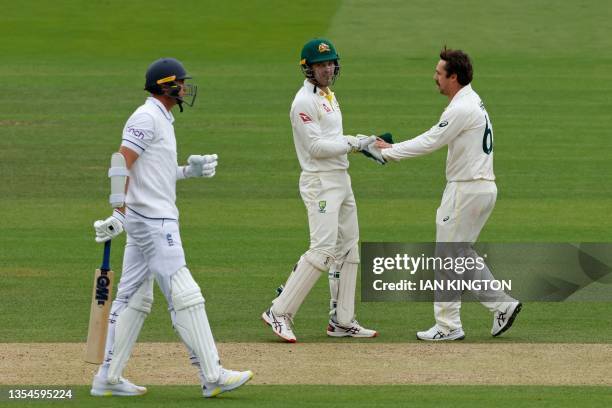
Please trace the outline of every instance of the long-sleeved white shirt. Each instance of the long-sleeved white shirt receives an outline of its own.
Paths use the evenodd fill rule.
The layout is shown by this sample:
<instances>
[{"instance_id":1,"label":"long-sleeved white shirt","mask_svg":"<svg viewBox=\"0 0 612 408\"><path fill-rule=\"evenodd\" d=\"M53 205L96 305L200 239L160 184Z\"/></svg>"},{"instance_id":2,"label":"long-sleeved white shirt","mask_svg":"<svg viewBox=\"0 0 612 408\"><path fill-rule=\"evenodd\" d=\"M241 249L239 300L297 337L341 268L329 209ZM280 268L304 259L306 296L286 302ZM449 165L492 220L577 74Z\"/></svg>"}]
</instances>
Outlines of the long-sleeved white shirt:
<instances>
[{"instance_id":1,"label":"long-sleeved white shirt","mask_svg":"<svg viewBox=\"0 0 612 408\"><path fill-rule=\"evenodd\" d=\"M347 140L343 135L342 116L339 105L333 93L327 96L324 92L305 79L303 87L297 92L291 107L290 117L296 151L302 170L306 172L318 172L348 169L349 165L347 154L349 148Z\"/></svg>"},{"instance_id":2,"label":"long-sleeved white shirt","mask_svg":"<svg viewBox=\"0 0 612 408\"><path fill-rule=\"evenodd\" d=\"M461 89L453 98L442 114L438 123L424 133L412 139L400 143L394 144L392 148L382 150L383 157L388 160L397 160L425 155L442 147L448 145L446 172L447 181L495 180L493 169L493 131L491 121L482 101L469 84Z\"/></svg>"}]
</instances>

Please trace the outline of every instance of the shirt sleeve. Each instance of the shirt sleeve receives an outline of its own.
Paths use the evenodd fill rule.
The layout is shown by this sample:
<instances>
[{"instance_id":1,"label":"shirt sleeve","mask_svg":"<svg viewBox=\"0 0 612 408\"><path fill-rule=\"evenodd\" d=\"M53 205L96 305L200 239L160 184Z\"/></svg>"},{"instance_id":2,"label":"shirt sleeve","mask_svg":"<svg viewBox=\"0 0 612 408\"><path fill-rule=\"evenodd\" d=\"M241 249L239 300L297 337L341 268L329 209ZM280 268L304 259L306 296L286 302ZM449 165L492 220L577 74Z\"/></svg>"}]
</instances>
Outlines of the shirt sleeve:
<instances>
[{"instance_id":1,"label":"shirt sleeve","mask_svg":"<svg viewBox=\"0 0 612 408\"><path fill-rule=\"evenodd\" d=\"M313 158L320 159L329 158L346 154L349 150L348 141L342 136L338 136L334 138L324 138L319 124L318 113L314 105L306 103L297 103L291 113L291 120L293 125L299 136L301 142L304 147Z\"/></svg>"},{"instance_id":2,"label":"shirt sleeve","mask_svg":"<svg viewBox=\"0 0 612 408\"><path fill-rule=\"evenodd\" d=\"M385 159L392 160L398 160L426 155L448 144L464 130L465 124L465 116L461 110L456 108L452 108L444 111L438 123L422 134L412 139L400 143L396 143L390 148L382 150L382 154Z\"/></svg>"},{"instance_id":3,"label":"shirt sleeve","mask_svg":"<svg viewBox=\"0 0 612 408\"><path fill-rule=\"evenodd\" d=\"M143 153L153 141L155 132L154 118L150 114L143 112L138 112L131 116L124 127L121 146L124 146L134 151L139 155Z\"/></svg>"}]
</instances>

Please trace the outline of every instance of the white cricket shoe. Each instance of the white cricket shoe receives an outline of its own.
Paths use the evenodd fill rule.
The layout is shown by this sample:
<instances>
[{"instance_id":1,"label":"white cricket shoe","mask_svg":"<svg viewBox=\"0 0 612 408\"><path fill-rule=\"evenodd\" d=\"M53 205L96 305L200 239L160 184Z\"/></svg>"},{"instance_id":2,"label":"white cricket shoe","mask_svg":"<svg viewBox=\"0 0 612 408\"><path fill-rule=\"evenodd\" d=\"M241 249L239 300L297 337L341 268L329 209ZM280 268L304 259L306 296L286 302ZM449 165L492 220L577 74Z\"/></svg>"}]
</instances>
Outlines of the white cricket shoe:
<instances>
[{"instance_id":1,"label":"white cricket shoe","mask_svg":"<svg viewBox=\"0 0 612 408\"><path fill-rule=\"evenodd\" d=\"M360 325L357 320L353 319L349 325L342 325L335 321L335 320L332 316L329 321L327 329L327 335L331 337L345 337L366 338L370 338L377 337L378 333L377 331L365 328Z\"/></svg>"},{"instance_id":2,"label":"white cricket shoe","mask_svg":"<svg viewBox=\"0 0 612 408\"><path fill-rule=\"evenodd\" d=\"M436 324L427 331L423 331L417 332L416 336L418 340L433 341L442 341L463 340L465 337L465 333L461 327L450 331L444 330Z\"/></svg>"},{"instance_id":3,"label":"white cricket shoe","mask_svg":"<svg viewBox=\"0 0 612 408\"><path fill-rule=\"evenodd\" d=\"M271 308L262 313L262 319L267 325L271 326L274 333L285 341L290 343L294 343L297 341L292 329L292 322L291 318L287 315L277 315L272 312Z\"/></svg>"},{"instance_id":4,"label":"white cricket shoe","mask_svg":"<svg viewBox=\"0 0 612 408\"><path fill-rule=\"evenodd\" d=\"M511 327L519 312L521 311L522 305L520 302L516 301L509 304L507 308L504 312L496 312L494 313L492 329L491 334L495 337L500 335L506 331Z\"/></svg>"},{"instance_id":5,"label":"white cricket shoe","mask_svg":"<svg viewBox=\"0 0 612 408\"><path fill-rule=\"evenodd\" d=\"M136 396L145 394L148 390L144 387L138 386L132 383L128 380L122 377L117 384L112 384L108 382L106 378L99 375L95 375L90 393L93 396Z\"/></svg>"},{"instance_id":6,"label":"white cricket shoe","mask_svg":"<svg viewBox=\"0 0 612 408\"><path fill-rule=\"evenodd\" d=\"M221 368L220 376L218 381L214 383L210 383L204 382L202 386L202 390L204 397L208 398L215 397L221 393L231 391L245 384L254 376L251 370L243 371L234 371Z\"/></svg>"}]
</instances>

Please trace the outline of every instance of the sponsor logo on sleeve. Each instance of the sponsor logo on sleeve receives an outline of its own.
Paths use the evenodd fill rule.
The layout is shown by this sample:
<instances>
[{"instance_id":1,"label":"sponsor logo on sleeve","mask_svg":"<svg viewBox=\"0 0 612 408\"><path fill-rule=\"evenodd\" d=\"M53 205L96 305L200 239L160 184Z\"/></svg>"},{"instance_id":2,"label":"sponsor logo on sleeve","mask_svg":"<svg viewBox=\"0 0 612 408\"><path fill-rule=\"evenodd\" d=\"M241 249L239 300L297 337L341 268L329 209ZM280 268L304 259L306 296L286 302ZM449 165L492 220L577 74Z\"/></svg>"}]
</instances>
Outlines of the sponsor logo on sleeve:
<instances>
[{"instance_id":1,"label":"sponsor logo on sleeve","mask_svg":"<svg viewBox=\"0 0 612 408\"><path fill-rule=\"evenodd\" d=\"M300 112L299 115L299 116L304 124L312 123L312 120L310 116L305 113Z\"/></svg>"},{"instance_id":2,"label":"sponsor logo on sleeve","mask_svg":"<svg viewBox=\"0 0 612 408\"><path fill-rule=\"evenodd\" d=\"M448 125L448 121L443 121L441 122L440 122L438 126L441 128L442 128Z\"/></svg>"},{"instance_id":3,"label":"sponsor logo on sleeve","mask_svg":"<svg viewBox=\"0 0 612 408\"><path fill-rule=\"evenodd\" d=\"M142 140L145 136L145 134L143 130L137 129L132 127L128 127L126 131L126 133L130 134L135 137Z\"/></svg>"}]
</instances>

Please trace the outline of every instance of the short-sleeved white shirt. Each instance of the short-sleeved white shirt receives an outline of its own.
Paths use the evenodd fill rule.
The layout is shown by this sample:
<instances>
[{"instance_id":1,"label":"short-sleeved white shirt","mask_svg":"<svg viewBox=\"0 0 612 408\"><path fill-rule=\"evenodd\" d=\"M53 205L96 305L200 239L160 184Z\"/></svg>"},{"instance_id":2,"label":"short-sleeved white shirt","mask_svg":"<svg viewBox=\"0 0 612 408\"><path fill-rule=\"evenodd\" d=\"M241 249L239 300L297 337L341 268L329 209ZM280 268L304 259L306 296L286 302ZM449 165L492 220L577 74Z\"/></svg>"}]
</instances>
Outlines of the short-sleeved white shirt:
<instances>
[{"instance_id":1,"label":"short-sleeved white shirt","mask_svg":"<svg viewBox=\"0 0 612 408\"><path fill-rule=\"evenodd\" d=\"M439 122L426 132L412 139L400 143L394 144L392 148L381 150L384 158L394 160L419 156L432 152L448 144L446 171L447 181L495 180L493 169L493 131L491 121L483 103L477 94L468 83L457 93L440 117Z\"/></svg>"},{"instance_id":2,"label":"short-sleeved white shirt","mask_svg":"<svg viewBox=\"0 0 612 408\"><path fill-rule=\"evenodd\" d=\"M129 182L126 200L126 207L145 217L178 219L178 210L175 203L176 197L177 163L176 141L173 127L174 117L164 106L161 102L152 97L148 97L143 105L138 108L128 119L124 128L121 145L130 149L139 154L139 158L135 161L129 172Z\"/></svg>"},{"instance_id":3,"label":"short-sleeved white shirt","mask_svg":"<svg viewBox=\"0 0 612 408\"><path fill-rule=\"evenodd\" d=\"M303 86L297 93L292 104L290 113L294 142L299 162L303 171L308 172L317 172L339 170L346 170L349 166L347 155L347 140L343 135L342 116L338 102L334 94L328 99L325 93L306 79Z\"/></svg>"}]
</instances>

